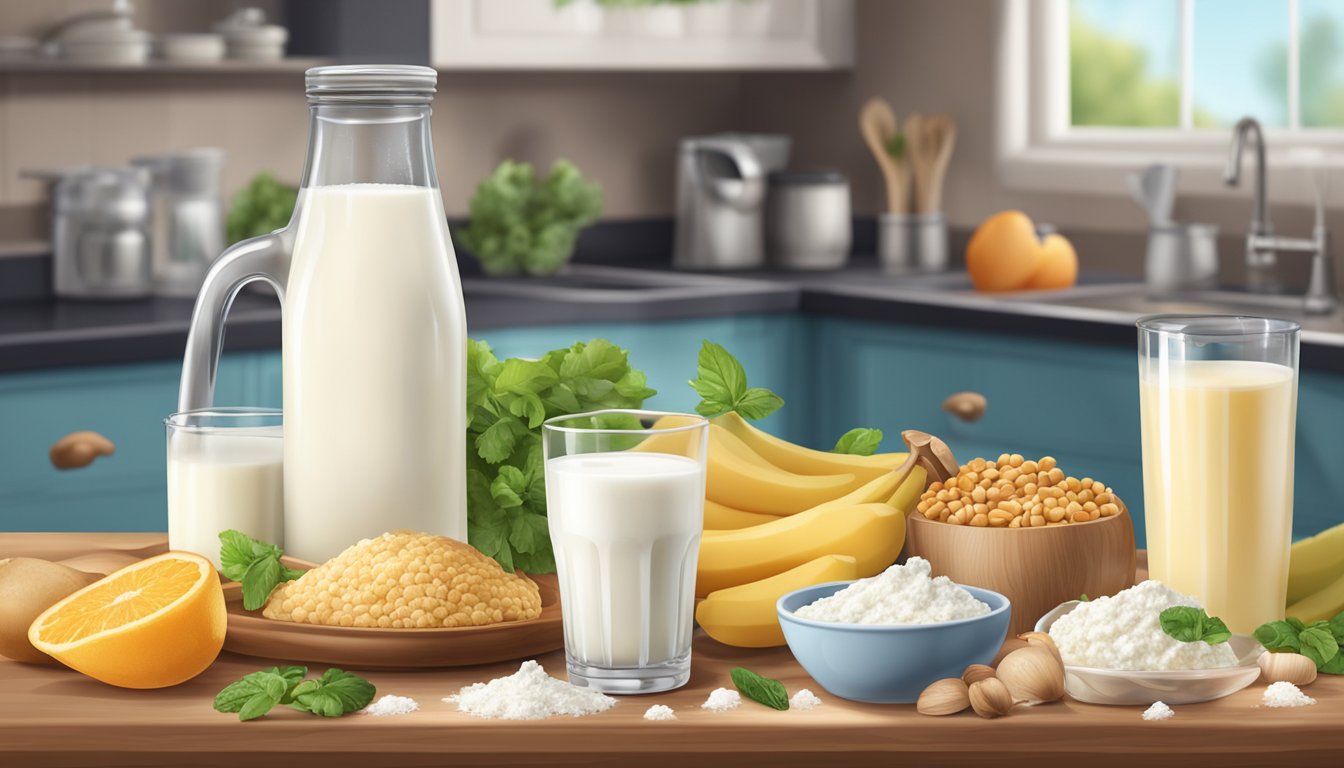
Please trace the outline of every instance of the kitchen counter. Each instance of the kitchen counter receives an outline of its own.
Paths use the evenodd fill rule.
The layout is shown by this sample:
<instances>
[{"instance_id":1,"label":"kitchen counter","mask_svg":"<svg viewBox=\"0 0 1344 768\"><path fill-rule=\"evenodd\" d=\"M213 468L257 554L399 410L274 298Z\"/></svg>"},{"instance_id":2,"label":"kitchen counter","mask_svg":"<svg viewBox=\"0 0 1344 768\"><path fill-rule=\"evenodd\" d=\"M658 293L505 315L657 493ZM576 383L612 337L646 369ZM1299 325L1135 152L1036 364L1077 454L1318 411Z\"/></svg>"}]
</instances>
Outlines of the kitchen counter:
<instances>
[{"instance_id":1,"label":"kitchen counter","mask_svg":"<svg viewBox=\"0 0 1344 768\"><path fill-rule=\"evenodd\" d=\"M333 721L279 708L258 722L245 723L212 710L213 695L233 679L278 662L225 654L203 675L183 685L149 692L111 688L63 668L0 662L0 765L63 766L152 765L267 766L466 765L568 764L572 765L707 766L1004 766L1063 767L1332 765L1344 743L1339 717L1344 708L1344 678L1323 677L1306 690L1319 704L1307 708L1275 710L1259 706L1263 682L1215 703L1178 706L1173 720L1154 723L1141 720L1142 707L1103 707L1067 701L1016 711L992 722L968 713L942 718L919 716L911 706L859 704L838 699L817 686L784 649L729 649L697 633L691 683L676 692L625 698L610 712L579 719L520 722L480 720L461 713L440 700L466 685L513 673L517 662L458 669L366 673L380 693L415 697L422 710L405 716L349 716ZM729 685L728 669L742 665L782 681L791 693L807 686L824 700L817 710L777 712L747 701L737 710L718 714L698 708L713 688ZM0 534L0 557L26 552L56 556L62 546L60 534ZM99 534L104 540L135 548L162 540L162 534ZM675 708L678 722L642 721L644 709L657 702ZM563 674L563 654L553 652L538 659L552 674Z\"/></svg>"},{"instance_id":2,"label":"kitchen counter","mask_svg":"<svg viewBox=\"0 0 1344 768\"><path fill-rule=\"evenodd\" d=\"M597 322L642 322L792 311L820 315L1082 341L1130 347L1135 343L1134 320L1147 312L1124 306L1107 306L1106 296L1138 293L1143 289L1131 279L1099 273L1084 273L1073 291L991 296L972 291L964 272L897 276L883 273L871 258L858 257L844 270L818 273L758 272L684 276L669 271L663 262L636 262L631 267L577 265L561 286L542 279L503 280L474 276L465 277L468 325L472 332L502 328ZM182 354L192 307L191 299L159 299L127 302L87 302L44 300L0 301L0 371L177 358ZM238 298L228 319L227 350L277 348L280 342L280 308L272 295L250 290ZM1302 366L1344 372L1344 313L1304 319ZM693 283L665 293L621 286L621 275L636 282L639 275L661 275L657 280L672 282L682 276ZM1211 311L1207 306L1155 302L1148 311ZM598 279L613 284L605 291L573 286ZM1274 314L1272 306L1259 313ZM1254 306L1239 311L1257 312Z\"/></svg>"}]
</instances>

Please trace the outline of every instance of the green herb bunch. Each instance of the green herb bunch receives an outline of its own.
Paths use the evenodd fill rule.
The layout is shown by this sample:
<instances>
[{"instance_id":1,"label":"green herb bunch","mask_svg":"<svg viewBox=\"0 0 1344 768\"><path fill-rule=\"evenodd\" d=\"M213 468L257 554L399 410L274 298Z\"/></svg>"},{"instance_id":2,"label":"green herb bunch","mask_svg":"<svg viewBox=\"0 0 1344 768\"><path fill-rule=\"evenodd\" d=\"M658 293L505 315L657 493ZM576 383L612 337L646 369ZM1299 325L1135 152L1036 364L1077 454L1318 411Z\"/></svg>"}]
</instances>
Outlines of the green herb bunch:
<instances>
[{"instance_id":1,"label":"green herb bunch","mask_svg":"<svg viewBox=\"0 0 1344 768\"><path fill-rule=\"evenodd\" d=\"M263 171L257 174L247 187L235 194L227 217L226 230L228 241L233 244L242 240L267 234L287 226L295 208L298 192L296 187L279 182L272 174Z\"/></svg>"},{"instance_id":2,"label":"green herb bunch","mask_svg":"<svg viewBox=\"0 0 1344 768\"><path fill-rule=\"evenodd\" d=\"M1311 659L1316 665L1320 673L1338 675L1344 674L1344 612L1329 620L1321 620L1308 624L1296 618L1290 617L1283 620L1265 623L1254 631L1255 639L1269 651L1298 653Z\"/></svg>"},{"instance_id":3,"label":"green herb bunch","mask_svg":"<svg viewBox=\"0 0 1344 768\"><path fill-rule=\"evenodd\" d=\"M1179 641L1187 643L1202 641L1210 645L1218 645L1230 639L1232 634L1224 622L1219 617L1211 617L1201 608L1186 606L1173 606L1161 611L1159 618L1162 629L1169 636Z\"/></svg>"},{"instance_id":4,"label":"green herb bunch","mask_svg":"<svg viewBox=\"0 0 1344 768\"><path fill-rule=\"evenodd\" d=\"M262 607L277 584L298 579L304 572L286 567L280 562L283 552L279 546L254 539L232 528L218 534L221 544L220 552L221 572L227 578L240 583L242 587L244 609L251 611Z\"/></svg>"},{"instance_id":5,"label":"green herb bunch","mask_svg":"<svg viewBox=\"0 0 1344 768\"><path fill-rule=\"evenodd\" d=\"M459 234L459 239L475 256L488 274L497 275L549 275L560 269L571 257L580 230L597 219L602 209L601 187L587 181L573 164L565 160L556 161L546 179L538 179L531 165L506 159L477 188L470 202L470 222Z\"/></svg>"},{"instance_id":6,"label":"green herb bunch","mask_svg":"<svg viewBox=\"0 0 1344 768\"><path fill-rule=\"evenodd\" d=\"M597 339L548 352L538 360L515 358L500 361L485 342L469 340L467 383L468 417L468 531L470 544L500 563L506 570L521 569L530 573L552 573L556 568L548 530L540 424L549 418L595 410L638 407L657 392L647 387L645 374L629 365L627 351L608 341ZM636 428L640 425L608 420L602 426Z\"/></svg>"},{"instance_id":7,"label":"green herb bunch","mask_svg":"<svg viewBox=\"0 0 1344 768\"><path fill-rule=\"evenodd\" d=\"M337 717L363 709L371 702L376 692L375 686L358 675L331 667L318 680L305 680L308 670L303 666L284 666L251 673L225 687L214 699L214 708L219 712L239 714L239 720L246 721L261 717L278 705L286 705L296 710L326 717Z\"/></svg>"}]
</instances>

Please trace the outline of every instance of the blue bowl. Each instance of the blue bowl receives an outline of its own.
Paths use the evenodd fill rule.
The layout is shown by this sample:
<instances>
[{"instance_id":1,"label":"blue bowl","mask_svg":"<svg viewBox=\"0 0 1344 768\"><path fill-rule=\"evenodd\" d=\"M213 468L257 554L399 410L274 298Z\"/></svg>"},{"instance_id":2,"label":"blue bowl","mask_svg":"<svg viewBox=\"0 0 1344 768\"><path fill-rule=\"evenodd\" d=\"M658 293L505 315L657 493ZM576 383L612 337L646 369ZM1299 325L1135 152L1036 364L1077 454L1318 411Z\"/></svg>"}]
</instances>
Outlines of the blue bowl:
<instances>
[{"instance_id":1,"label":"blue bowl","mask_svg":"<svg viewBox=\"0 0 1344 768\"><path fill-rule=\"evenodd\" d=\"M777 601L777 613L788 646L803 668L828 692L842 698L871 703L913 703L929 684L941 678L959 677L970 664L988 664L998 652L1008 633L1011 609L1008 597L989 590L966 586L960 587L991 607L990 613L973 618L927 625L861 625L814 621L794 616L794 611L851 585L852 580L812 586L785 594Z\"/></svg>"}]
</instances>

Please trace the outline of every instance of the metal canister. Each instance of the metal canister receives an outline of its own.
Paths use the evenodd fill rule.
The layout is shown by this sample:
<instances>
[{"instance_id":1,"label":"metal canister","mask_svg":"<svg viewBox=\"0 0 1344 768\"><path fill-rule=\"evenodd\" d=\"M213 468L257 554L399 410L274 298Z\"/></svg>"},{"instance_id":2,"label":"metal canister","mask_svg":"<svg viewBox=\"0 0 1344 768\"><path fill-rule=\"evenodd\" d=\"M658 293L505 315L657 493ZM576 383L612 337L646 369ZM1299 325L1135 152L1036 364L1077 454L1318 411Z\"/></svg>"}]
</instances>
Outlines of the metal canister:
<instances>
[{"instance_id":1,"label":"metal canister","mask_svg":"<svg viewBox=\"0 0 1344 768\"><path fill-rule=\"evenodd\" d=\"M779 171L769 174L766 219L766 243L769 262L774 267L790 270L820 270L842 268L848 260L852 238L850 185L846 175L835 171Z\"/></svg>"}]
</instances>

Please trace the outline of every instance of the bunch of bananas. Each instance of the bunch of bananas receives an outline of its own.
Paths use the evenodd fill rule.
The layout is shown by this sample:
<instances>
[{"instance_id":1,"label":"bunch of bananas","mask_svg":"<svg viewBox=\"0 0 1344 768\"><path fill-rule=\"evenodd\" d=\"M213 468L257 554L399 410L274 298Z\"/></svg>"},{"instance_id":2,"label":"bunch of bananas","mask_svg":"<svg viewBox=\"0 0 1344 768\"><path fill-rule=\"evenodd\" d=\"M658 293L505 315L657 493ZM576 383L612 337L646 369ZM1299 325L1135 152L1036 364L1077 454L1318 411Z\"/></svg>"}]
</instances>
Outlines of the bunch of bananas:
<instances>
[{"instance_id":1,"label":"bunch of bananas","mask_svg":"<svg viewBox=\"0 0 1344 768\"><path fill-rule=\"evenodd\" d=\"M1344 523L1292 545L1291 552L1286 615L1298 618L1307 623L1330 619L1344 611Z\"/></svg>"},{"instance_id":2,"label":"bunch of bananas","mask_svg":"<svg viewBox=\"0 0 1344 768\"><path fill-rule=\"evenodd\" d=\"M716 418L709 427L705 519L697 570L696 596L706 598L697 608L696 619L709 635L726 644L744 647L770 647L784 644L774 604L786 592L825 582L874 576L896 561L904 543L906 517L926 487L930 467L941 472L945 465L932 456L931 442L944 452L941 442L920 433L905 433L912 452L859 456L816 451L782 440L754 427L733 412Z\"/></svg>"}]
</instances>

